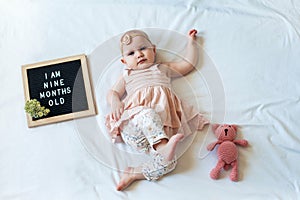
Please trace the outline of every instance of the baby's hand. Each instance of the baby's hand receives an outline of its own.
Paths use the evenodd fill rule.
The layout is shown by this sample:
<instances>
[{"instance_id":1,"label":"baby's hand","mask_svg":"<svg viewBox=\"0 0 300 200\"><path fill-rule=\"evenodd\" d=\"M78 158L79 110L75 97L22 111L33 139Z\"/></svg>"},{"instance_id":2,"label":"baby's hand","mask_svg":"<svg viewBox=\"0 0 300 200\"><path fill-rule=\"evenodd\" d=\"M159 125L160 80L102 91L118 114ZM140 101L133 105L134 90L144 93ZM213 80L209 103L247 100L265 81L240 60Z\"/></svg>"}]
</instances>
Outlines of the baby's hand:
<instances>
[{"instance_id":1,"label":"baby's hand","mask_svg":"<svg viewBox=\"0 0 300 200\"><path fill-rule=\"evenodd\" d=\"M193 30L190 30L188 34L191 38L191 39L195 40L196 38L197 30L195 29L191 29Z\"/></svg>"},{"instance_id":2,"label":"baby's hand","mask_svg":"<svg viewBox=\"0 0 300 200\"><path fill-rule=\"evenodd\" d=\"M113 103L112 101L112 111L110 115L111 119L116 120L114 121L118 121L120 118L124 110L124 104L122 102L118 101L114 101Z\"/></svg>"}]
</instances>

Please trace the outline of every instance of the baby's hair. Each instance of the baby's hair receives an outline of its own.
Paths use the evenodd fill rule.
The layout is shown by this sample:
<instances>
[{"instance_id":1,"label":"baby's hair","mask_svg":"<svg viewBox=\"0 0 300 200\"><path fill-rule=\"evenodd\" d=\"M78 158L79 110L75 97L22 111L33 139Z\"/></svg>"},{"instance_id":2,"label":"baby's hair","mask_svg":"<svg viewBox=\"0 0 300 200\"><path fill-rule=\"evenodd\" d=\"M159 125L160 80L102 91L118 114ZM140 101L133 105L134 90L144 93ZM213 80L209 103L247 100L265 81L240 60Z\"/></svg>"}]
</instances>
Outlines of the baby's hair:
<instances>
[{"instance_id":1,"label":"baby's hair","mask_svg":"<svg viewBox=\"0 0 300 200\"><path fill-rule=\"evenodd\" d=\"M132 42L132 38L137 37L135 36L139 36L143 37L150 42L151 45L152 43L149 38L147 34L144 32L140 30L131 30L126 32L122 35L122 36L120 40L120 48L122 55L123 53L123 47L124 45L128 45Z\"/></svg>"}]
</instances>

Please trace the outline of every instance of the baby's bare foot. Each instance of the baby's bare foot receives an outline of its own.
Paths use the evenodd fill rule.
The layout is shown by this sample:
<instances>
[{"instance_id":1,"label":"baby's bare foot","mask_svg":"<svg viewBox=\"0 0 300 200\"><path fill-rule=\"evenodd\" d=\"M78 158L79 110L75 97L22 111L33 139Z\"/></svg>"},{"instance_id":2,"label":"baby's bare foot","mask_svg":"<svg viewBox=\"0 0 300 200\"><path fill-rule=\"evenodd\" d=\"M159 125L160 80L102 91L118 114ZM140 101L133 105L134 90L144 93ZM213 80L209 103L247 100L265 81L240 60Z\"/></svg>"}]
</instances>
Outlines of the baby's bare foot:
<instances>
[{"instance_id":1,"label":"baby's bare foot","mask_svg":"<svg viewBox=\"0 0 300 200\"><path fill-rule=\"evenodd\" d=\"M135 171L133 167L128 167L124 172L119 183L118 184L116 188L119 191L121 191L125 189L129 186L135 181L138 180L145 179L142 173L136 172Z\"/></svg>"},{"instance_id":2,"label":"baby's bare foot","mask_svg":"<svg viewBox=\"0 0 300 200\"><path fill-rule=\"evenodd\" d=\"M175 155L175 151L178 143L182 138L183 140L184 135L182 134L176 134L169 139L168 143L157 146L157 151L168 161L174 160L173 159Z\"/></svg>"}]
</instances>

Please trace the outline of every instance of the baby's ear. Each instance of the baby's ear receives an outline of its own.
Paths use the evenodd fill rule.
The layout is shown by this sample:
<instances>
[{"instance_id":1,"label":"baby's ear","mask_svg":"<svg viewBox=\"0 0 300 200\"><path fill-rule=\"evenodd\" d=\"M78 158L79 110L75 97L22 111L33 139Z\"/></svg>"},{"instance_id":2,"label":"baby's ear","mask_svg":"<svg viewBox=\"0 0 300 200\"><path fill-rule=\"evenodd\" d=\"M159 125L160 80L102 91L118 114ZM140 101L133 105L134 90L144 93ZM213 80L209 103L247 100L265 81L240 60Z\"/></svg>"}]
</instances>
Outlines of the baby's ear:
<instances>
[{"instance_id":1,"label":"baby's ear","mask_svg":"<svg viewBox=\"0 0 300 200\"><path fill-rule=\"evenodd\" d=\"M156 45L152 45L153 46L153 50L155 54L156 52Z\"/></svg>"},{"instance_id":2,"label":"baby's ear","mask_svg":"<svg viewBox=\"0 0 300 200\"><path fill-rule=\"evenodd\" d=\"M213 132L215 132L215 130L221 125L219 124L213 124L212 127Z\"/></svg>"},{"instance_id":3,"label":"baby's ear","mask_svg":"<svg viewBox=\"0 0 300 200\"><path fill-rule=\"evenodd\" d=\"M121 62L124 64L126 64L126 63L125 59L121 58Z\"/></svg>"}]
</instances>

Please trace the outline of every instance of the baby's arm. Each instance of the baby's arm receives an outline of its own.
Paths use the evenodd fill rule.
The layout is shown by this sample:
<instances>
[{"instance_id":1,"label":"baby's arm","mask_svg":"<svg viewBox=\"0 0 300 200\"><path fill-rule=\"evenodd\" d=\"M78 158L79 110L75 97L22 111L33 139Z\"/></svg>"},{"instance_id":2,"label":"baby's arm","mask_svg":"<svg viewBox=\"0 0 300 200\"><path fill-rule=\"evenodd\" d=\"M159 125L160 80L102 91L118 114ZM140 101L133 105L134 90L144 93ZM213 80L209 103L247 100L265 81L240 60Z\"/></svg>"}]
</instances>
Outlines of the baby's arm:
<instances>
[{"instance_id":1,"label":"baby's arm","mask_svg":"<svg viewBox=\"0 0 300 200\"><path fill-rule=\"evenodd\" d=\"M107 100L111 107L111 112L110 117L115 120L117 121L120 117L124 110L124 105L121 101L121 97L124 95L125 91L125 82L123 78L123 76L121 76L116 83L109 91L107 95Z\"/></svg>"},{"instance_id":2,"label":"baby's arm","mask_svg":"<svg viewBox=\"0 0 300 200\"><path fill-rule=\"evenodd\" d=\"M181 60L177 62L173 62L165 63L163 63L169 67L173 72L171 75L174 77L175 76L185 75L192 71L196 65L198 61L198 50L197 46L196 39L197 30L193 29L189 31L188 36L188 40L186 48L185 53L184 59Z\"/></svg>"}]
</instances>

